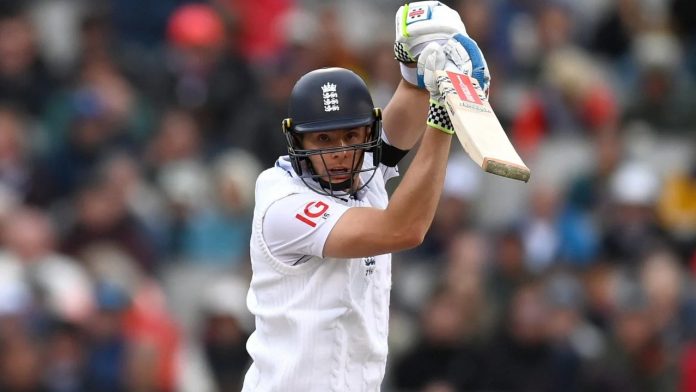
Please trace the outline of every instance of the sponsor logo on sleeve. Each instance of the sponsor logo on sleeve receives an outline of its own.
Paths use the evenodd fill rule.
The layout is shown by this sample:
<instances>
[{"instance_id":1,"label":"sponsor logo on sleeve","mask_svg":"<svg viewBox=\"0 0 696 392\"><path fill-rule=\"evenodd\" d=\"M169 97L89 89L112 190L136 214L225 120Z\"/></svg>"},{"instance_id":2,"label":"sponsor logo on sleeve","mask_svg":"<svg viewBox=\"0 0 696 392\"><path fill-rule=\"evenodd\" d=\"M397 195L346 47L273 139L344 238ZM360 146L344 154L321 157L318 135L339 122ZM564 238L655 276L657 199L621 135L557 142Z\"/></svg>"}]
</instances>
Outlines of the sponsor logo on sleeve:
<instances>
[{"instance_id":1,"label":"sponsor logo on sleeve","mask_svg":"<svg viewBox=\"0 0 696 392\"><path fill-rule=\"evenodd\" d=\"M326 219L330 214L328 213L329 205L321 201L312 201L307 204L302 212L295 215L295 218L308 225L313 228L317 226L317 221L320 219Z\"/></svg>"}]
</instances>

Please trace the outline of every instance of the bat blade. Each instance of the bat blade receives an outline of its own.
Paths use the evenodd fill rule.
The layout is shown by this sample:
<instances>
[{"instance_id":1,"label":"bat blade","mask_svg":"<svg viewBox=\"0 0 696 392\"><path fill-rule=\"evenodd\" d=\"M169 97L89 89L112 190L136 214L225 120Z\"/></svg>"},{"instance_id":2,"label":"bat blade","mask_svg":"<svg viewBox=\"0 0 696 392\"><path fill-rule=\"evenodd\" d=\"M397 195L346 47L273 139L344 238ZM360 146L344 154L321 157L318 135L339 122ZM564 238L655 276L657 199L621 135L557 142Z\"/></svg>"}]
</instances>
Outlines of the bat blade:
<instances>
[{"instance_id":1,"label":"bat blade","mask_svg":"<svg viewBox=\"0 0 696 392\"><path fill-rule=\"evenodd\" d=\"M530 179L530 170L524 163L512 145L489 103L480 99L477 93L477 88L468 75L449 71L436 71L440 92L444 95L447 110L458 138L467 153L484 171L501 176L526 182Z\"/></svg>"}]
</instances>

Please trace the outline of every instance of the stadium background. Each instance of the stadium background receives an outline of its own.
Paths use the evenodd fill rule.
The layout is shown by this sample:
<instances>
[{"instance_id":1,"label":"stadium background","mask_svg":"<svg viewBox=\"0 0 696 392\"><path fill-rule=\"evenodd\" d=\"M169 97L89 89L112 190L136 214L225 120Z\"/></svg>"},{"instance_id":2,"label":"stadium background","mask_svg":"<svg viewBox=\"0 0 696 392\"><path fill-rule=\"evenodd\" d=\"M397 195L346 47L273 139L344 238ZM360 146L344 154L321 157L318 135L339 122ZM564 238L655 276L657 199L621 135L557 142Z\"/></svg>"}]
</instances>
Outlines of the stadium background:
<instances>
[{"instance_id":1,"label":"stadium background","mask_svg":"<svg viewBox=\"0 0 696 392\"><path fill-rule=\"evenodd\" d=\"M236 391L248 361L243 342L253 326L243 302L249 277L248 242L255 176L285 150L280 125L291 86L303 72L326 65L351 68L365 78L379 107L385 105L399 80L398 68L392 55L394 0L218 0L207 3L170 0L2 0L0 4L0 391ZM533 390L696 391L696 17L696 6L688 0L464 0L445 2L460 11L470 35L480 44L492 72L492 104L533 174L528 185L484 174L454 145L443 196L432 228L421 248L394 255L390 351L385 391Z\"/></svg>"}]
</instances>

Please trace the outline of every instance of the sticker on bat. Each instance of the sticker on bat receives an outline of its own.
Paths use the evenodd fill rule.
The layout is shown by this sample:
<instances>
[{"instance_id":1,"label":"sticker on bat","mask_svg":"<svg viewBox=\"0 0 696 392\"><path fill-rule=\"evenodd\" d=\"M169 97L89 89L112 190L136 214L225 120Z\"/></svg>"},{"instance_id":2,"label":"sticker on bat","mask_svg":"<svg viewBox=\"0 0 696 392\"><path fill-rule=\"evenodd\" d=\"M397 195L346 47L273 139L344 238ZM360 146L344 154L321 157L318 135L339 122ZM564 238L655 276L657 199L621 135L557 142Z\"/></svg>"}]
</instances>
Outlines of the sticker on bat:
<instances>
[{"instance_id":1,"label":"sticker on bat","mask_svg":"<svg viewBox=\"0 0 696 392\"><path fill-rule=\"evenodd\" d=\"M469 77L463 74L447 71L447 74L450 79L457 94L461 100L477 104L482 106L483 103L477 93L476 90Z\"/></svg>"}]
</instances>

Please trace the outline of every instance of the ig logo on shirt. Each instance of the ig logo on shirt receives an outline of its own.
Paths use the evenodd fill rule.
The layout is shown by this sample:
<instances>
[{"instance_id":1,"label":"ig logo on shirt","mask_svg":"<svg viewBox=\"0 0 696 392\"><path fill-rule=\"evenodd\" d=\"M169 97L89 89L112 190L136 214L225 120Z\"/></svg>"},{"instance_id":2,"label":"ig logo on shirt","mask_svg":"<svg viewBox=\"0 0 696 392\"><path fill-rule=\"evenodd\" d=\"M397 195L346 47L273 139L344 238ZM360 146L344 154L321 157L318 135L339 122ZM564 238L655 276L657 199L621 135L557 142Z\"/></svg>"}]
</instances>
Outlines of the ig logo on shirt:
<instances>
[{"instance_id":1,"label":"ig logo on shirt","mask_svg":"<svg viewBox=\"0 0 696 392\"><path fill-rule=\"evenodd\" d=\"M321 201L312 201L306 205L302 213L298 213L295 217L302 222L312 227L316 227L316 220L320 218L326 219L329 215L328 211L329 207L327 204Z\"/></svg>"}]
</instances>

